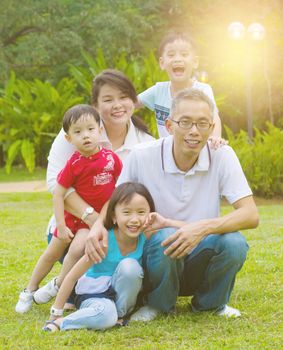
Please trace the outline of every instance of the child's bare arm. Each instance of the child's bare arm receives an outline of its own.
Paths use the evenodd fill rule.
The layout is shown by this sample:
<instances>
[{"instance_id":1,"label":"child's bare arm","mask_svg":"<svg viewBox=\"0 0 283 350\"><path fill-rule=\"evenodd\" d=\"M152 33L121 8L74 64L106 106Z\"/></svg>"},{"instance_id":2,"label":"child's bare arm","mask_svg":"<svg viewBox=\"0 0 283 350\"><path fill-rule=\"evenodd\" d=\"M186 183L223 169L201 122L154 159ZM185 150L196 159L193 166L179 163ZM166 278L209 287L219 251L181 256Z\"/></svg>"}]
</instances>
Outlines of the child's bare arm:
<instances>
[{"instance_id":1,"label":"child's bare arm","mask_svg":"<svg viewBox=\"0 0 283 350\"><path fill-rule=\"evenodd\" d=\"M58 232L58 238L70 242L71 240L74 236L70 229L66 226L64 215L64 197L67 191L67 189L57 183L57 184L54 190L53 196L53 200L54 212L56 220L56 224Z\"/></svg>"},{"instance_id":2,"label":"child's bare arm","mask_svg":"<svg viewBox=\"0 0 283 350\"><path fill-rule=\"evenodd\" d=\"M215 137L219 137L221 138L222 133L222 129L221 120L219 115L217 111L214 114L214 118L213 118L215 126L214 124L214 128L213 131L211 135L211 136Z\"/></svg>"},{"instance_id":3,"label":"child's bare arm","mask_svg":"<svg viewBox=\"0 0 283 350\"><path fill-rule=\"evenodd\" d=\"M227 145L228 143L229 142L221 137L222 131L221 119L220 118L218 112L215 112L214 115L214 123L215 123L213 131L209 139L210 143L210 148L215 149L216 149L223 145Z\"/></svg>"},{"instance_id":4,"label":"child's bare arm","mask_svg":"<svg viewBox=\"0 0 283 350\"><path fill-rule=\"evenodd\" d=\"M54 303L51 309L51 316L52 314L52 308L63 310L64 305L67 299L71 293L75 284L82 275L88 270L90 266L92 266L93 262L87 260L86 256L84 255L73 267L69 272L66 277L65 277L57 295Z\"/></svg>"},{"instance_id":5,"label":"child's bare arm","mask_svg":"<svg viewBox=\"0 0 283 350\"><path fill-rule=\"evenodd\" d=\"M152 234L161 229L167 227L173 227L180 228L188 224L188 222L181 221L163 217L163 216L156 212L153 212L148 215L146 222L145 222L143 231L148 239L150 238Z\"/></svg>"}]
</instances>

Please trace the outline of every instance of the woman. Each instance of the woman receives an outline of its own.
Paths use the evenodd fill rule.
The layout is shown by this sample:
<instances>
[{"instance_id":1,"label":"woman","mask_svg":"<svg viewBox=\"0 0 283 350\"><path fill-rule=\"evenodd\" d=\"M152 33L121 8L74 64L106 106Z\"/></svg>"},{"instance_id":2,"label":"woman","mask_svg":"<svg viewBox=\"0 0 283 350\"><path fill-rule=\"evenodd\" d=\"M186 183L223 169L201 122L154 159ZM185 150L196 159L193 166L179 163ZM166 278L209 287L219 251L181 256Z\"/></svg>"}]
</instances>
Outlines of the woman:
<instances>
[{"instance_id":1,"label":"woman","mask_svg":"<svg viewBox=\"0 0 283 350\"><path fill-rule=\"evenodd\" d=\"M103 71L94 78L92 89L92 102L101 117L102 135L100 143L102 147L113 150L123 162L127 156L135 145L140 143L155 140L150 134L145 124L139 118L132 116L137 102L137 97L135 89L132 83L122 72L116 70L108 69ZM73 146L66 141L62 128L52 145L48 159L47 178L47 182L48 190L52 193L56 183L56 179L59 172L64 166L67 160L74 151ZM83 201L73 189L69 189L65 201L65 208L72 214L80 218L91 227L98 215L85 201ZM52 217L48 226L48 235L55 229L55 221Z\"/></svg>"}]
</instances>

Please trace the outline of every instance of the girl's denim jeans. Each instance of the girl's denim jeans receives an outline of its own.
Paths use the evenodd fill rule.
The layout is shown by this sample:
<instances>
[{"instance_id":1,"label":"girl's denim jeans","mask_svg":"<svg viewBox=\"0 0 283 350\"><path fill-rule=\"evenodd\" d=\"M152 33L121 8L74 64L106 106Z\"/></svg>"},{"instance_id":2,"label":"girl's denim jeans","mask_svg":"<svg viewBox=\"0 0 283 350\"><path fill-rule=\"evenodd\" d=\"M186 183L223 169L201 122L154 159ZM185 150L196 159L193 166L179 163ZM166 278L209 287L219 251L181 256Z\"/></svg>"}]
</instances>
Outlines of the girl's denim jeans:
<instances>
[{"instance_id":1,"label":"girl's denim jeans","mask_svg":"<svg viewBox=\"0 0 283 350\"><path fill-rule=\"evenodd\" d=\"M112 277L111 284L112 288L116 291L116 301L104 298L91 298L82 302L80 309L63 318L61 325L61 330L66 330L86 328L99 330L113 327L116 323L118 318L123 317L133 309L137 300L137 296L142 286L143 274L143 269L135 259L127 258L121 261L117 267Z\"/></svg>"}]
</instances>

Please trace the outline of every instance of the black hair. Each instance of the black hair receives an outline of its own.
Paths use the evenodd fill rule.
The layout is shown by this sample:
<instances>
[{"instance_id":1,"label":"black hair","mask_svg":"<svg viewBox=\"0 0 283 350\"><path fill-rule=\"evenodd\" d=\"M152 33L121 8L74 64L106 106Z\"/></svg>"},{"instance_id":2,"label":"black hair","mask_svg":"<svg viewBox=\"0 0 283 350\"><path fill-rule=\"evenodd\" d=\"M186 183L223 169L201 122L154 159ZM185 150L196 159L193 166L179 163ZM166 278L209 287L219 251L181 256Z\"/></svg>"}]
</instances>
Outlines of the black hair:
<instances>
[{"instance_id":1,"label":"black hair","mask_svg":"<svg viewBox=\"0 0 283 350\"><path fill-rule=\"evenodd\" d=\"M194 52L198 51L197 50L197 46L193 38L190 34L182 32L168 32L163 38L160 43L158 52L160 58L164 52L164 50L165 46L169 43L171 43L177 40L181 40L186 42L190 44Z\"/></svg>"},{"instance_id":2,"label":"black hair","mask_svg":"<svg viewBox=\"0 0 283 350\"><path fill-rule=\"evenodd\" d=\"M72 107L67 110L64 115L62 125L63 123L63 129L67 134L71 125L79 120L83 115L91 116L95 119L98 124L100 123L100 118L98 112L92 106L85 104L80 104Z\"/></svg>"},{"instance_id":3,"label":"black hair","mask_svg":"<svg viewBox=\"0 0 283 350\"><path fill-rule=\"evenodd\" d=\"M132 182L125 182L127 183L120 184L114 191L111 196L108 206L106 216L104 221L104 225L106 229L110 229L114 227L113 217L115 212L116 205L120 203L128 203L136 193L142 196L146 199L148 203L150 208L150 212L155 212L155 207L153 199L147 188L143 184Z\"/></svg>"},{"instance_id":4,"label":"black hair","mask_svg":"<svg viewBox=\"0 0 283 350\"><path fill-rule=\"evenodd\" d=\"M135 103L137 102L137 94L135 88L132 83L125 74L118 70L112 69L106 69L100 73L93 79L92 88L92 102L95 107L97 106L99 93L102 86L106 84L116 87L124 93ZM147 134L151 135L147 126L140 118L136 116L132 116L132 121L135 127Z\"/></svg>"}]
</instances>

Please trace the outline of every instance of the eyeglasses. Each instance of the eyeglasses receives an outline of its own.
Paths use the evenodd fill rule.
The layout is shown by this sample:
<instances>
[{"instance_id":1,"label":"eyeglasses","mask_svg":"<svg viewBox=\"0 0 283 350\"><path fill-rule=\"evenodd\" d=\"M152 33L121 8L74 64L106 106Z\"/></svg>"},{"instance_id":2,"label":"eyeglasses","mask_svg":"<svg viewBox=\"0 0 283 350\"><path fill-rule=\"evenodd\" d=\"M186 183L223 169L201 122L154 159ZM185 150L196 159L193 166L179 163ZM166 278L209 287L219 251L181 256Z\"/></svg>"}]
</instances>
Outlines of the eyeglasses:
<instances>
[{"instance_id":1,"label":"eyeglasses","mask_svg":"<svg viewBox=\"0 0 283 350\"><path fill-rule=\"evenodd\" d=\"M214 124L207 122L203 121L195 122L193 122L189 120L183 120L177 121L173 119L169 118L175 123L178 124L179 127L183 129L189 130L190 129L195 125L196 126L198 130L203 130L201 131L207 130Z\"/></svg>"}]
</instances>

